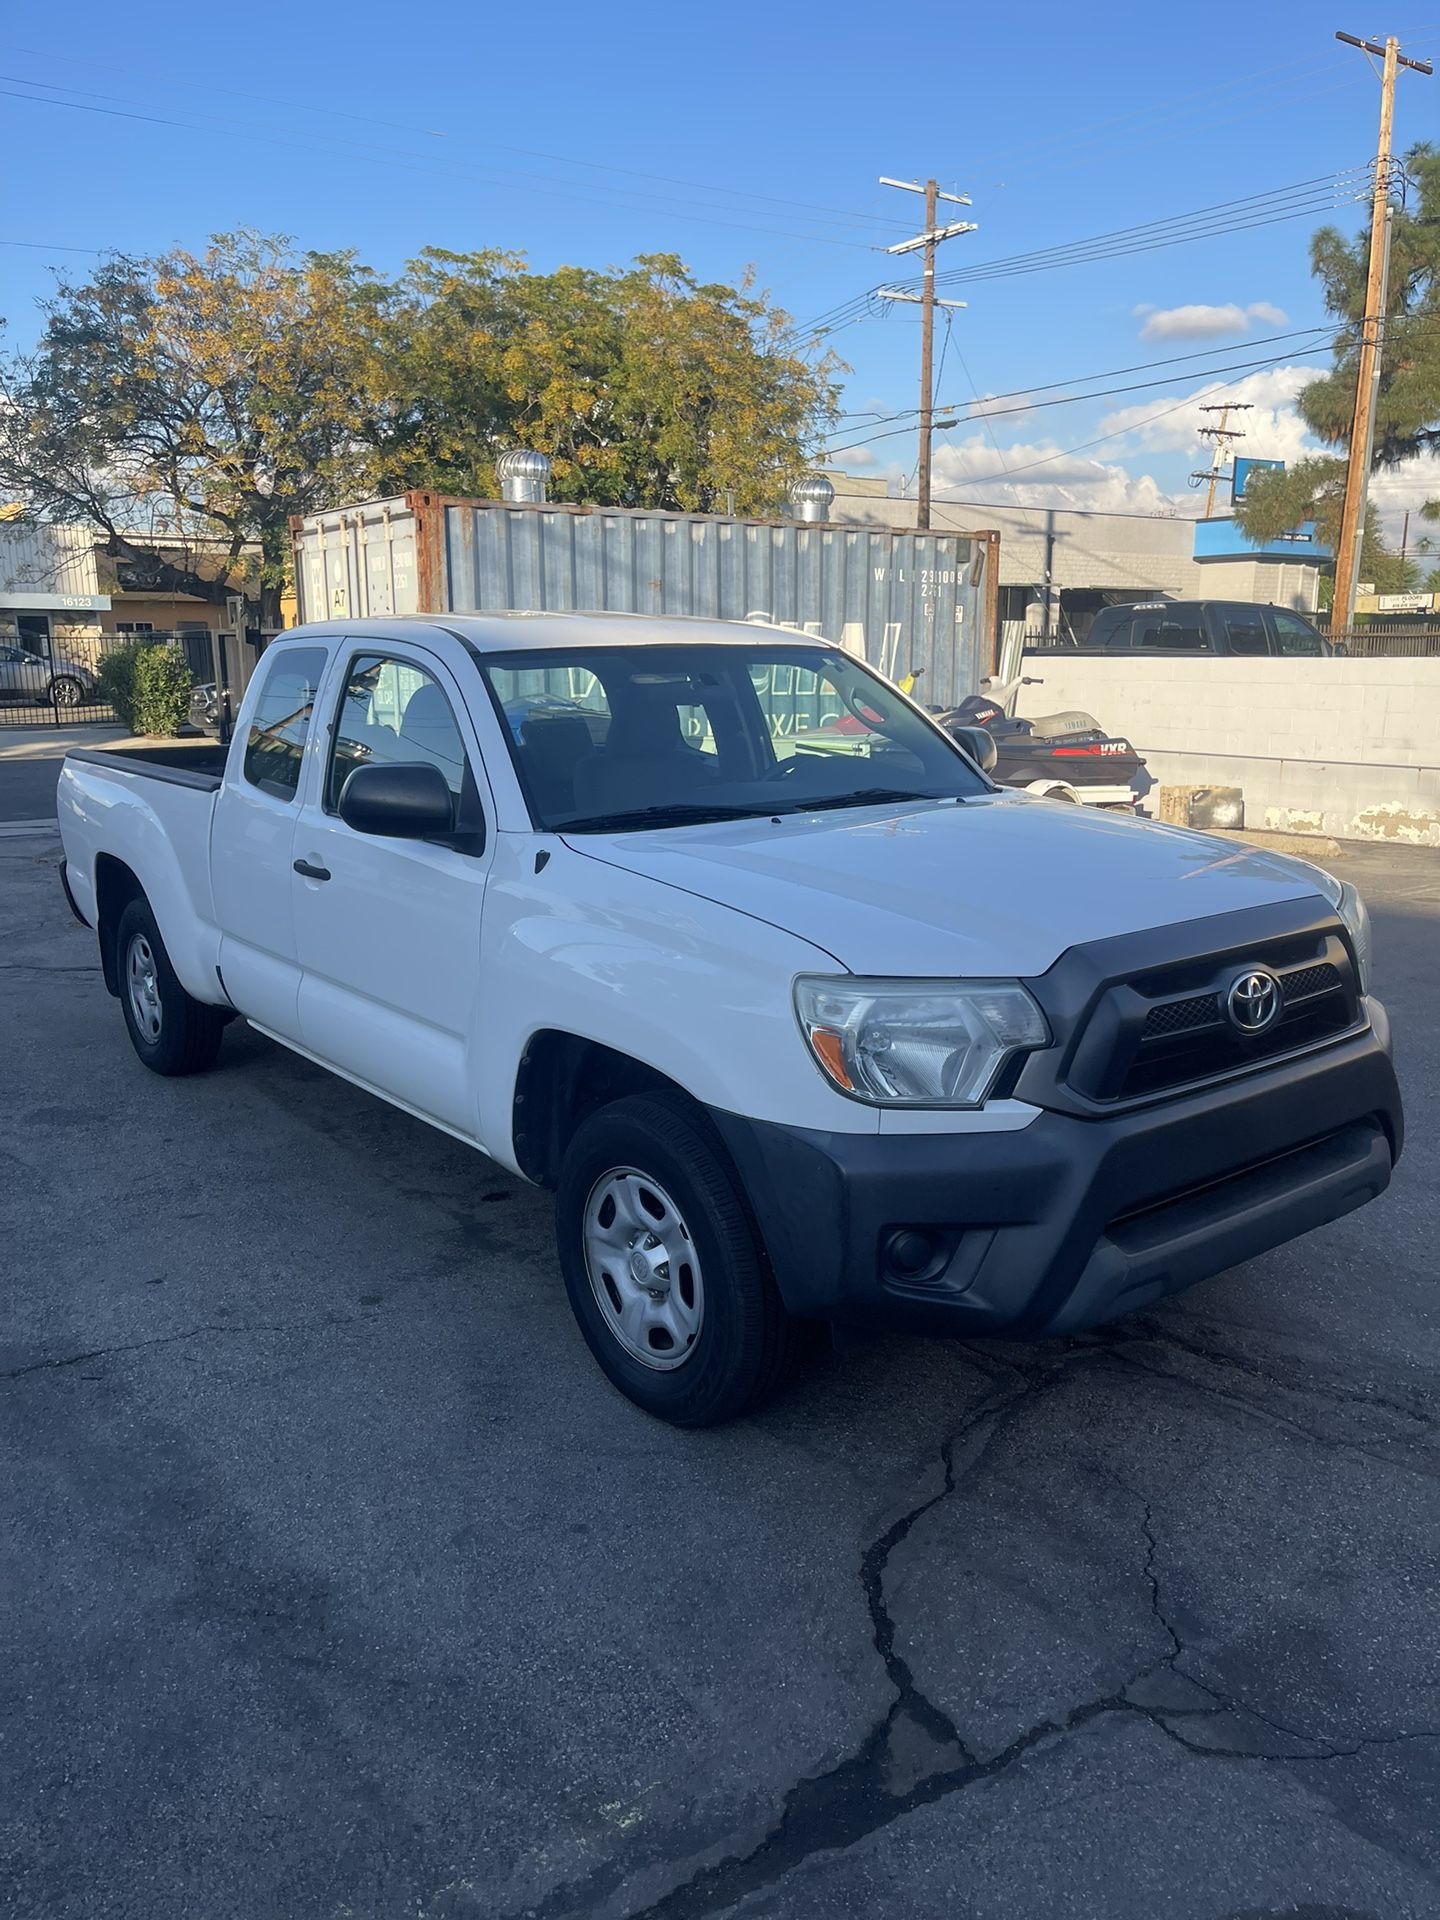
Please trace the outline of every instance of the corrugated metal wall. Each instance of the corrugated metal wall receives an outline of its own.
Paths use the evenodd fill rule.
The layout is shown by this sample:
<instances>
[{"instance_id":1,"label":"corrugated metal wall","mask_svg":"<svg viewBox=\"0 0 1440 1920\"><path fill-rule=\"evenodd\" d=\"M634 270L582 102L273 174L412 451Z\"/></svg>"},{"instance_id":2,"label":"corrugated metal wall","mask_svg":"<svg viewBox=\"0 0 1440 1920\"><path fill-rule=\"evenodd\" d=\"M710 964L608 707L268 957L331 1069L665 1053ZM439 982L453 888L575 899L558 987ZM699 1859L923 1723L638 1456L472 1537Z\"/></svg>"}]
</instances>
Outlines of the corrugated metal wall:
<instances>
[{"instance_id":1,"label":"corrugated metal wall","mask_svg":"<svg viewBox=\"0 0 1440 1920\"><path fill-rule=\"evenodd\" d=\"M452 501L416 496L308 518L295 529L296 569L302 619L420 611L601 610L743 619L753 615L806 630L848 648L895 677L923 669L918 698L948 706L972 691L990 668L986 570L993 547L956 534L917 535L884 529L749 522L709 516Z\"/></svg>"},{"instance_id":2,"label":"corrugated metal wall","mask_svg":"<svg viewBox=\"0 0 1440 1920\"><path fill-rule=\"evenodd\" d=\"M99 593L94 548L96 536L93 530L79 525L15 521L0 524L0 592L19 591L91 597Z\"/></svg>"}]
</instances>

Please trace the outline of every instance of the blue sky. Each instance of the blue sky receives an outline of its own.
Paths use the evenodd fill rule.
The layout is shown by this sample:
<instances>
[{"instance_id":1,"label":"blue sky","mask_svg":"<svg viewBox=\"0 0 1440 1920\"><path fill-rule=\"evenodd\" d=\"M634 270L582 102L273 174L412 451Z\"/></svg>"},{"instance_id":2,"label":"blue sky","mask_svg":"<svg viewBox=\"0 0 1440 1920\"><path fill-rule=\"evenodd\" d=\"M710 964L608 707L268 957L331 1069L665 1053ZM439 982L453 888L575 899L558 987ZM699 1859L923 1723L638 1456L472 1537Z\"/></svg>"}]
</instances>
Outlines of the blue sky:
<instances>
[{"instance_id":1,"label":"blue sky","mask_svg":"<svg viewBox=\"0 0 1440 1920\"><path fill-rule=\"evenodd\" d=\"M1363 55L1332 40L1334 25L1369 26L1286 5L1071 5L831 7L496 6L440 0L412 11L362 0L222 9L153 1L125 14L82 0L59 13L30 9L0 62L12 185L0 223L0 252L0 308L23 343L53 264L84 271L87 248L160 249L240 224L292 234L305 247L352 247L383 270L425 245L520 248L535 266L620 263L641 251L676 250L702 275L735 280L748 269L801 322L907 271L880 250L916 219L915 197L878 187L877 175L924 176L971 195L978 231L946 245L942 268L966 268L1263 193L1361 167L1373 149L1379 87ZM941 437L936 484L959 496L1195 511L1184 477L1202 458L1192 397L1217 363L1272 358L1230 393L1254 401L1245 452L1294 457L1303 442L1289 402L1316 357L1297 357L1313 336L1237 352L1236 344L1315 326L1325 318L1306 261L1319 212L1098 263L976 281L953 323L939 399L958 402L1189 353L1143 390L963 424ZM917 320L901 308L842 328L831 343L847 362L845 465L872 473L904 472L914 459L908 433L858 446L916 400ZM1396 144L1440 133L1440 79L1402 80ZM1440 51L1440 13L1404 12L1392 29L1420 56ZM1354 230L1363 210L1342 204L1332 217Z\"/></svg>"}]
</instances>

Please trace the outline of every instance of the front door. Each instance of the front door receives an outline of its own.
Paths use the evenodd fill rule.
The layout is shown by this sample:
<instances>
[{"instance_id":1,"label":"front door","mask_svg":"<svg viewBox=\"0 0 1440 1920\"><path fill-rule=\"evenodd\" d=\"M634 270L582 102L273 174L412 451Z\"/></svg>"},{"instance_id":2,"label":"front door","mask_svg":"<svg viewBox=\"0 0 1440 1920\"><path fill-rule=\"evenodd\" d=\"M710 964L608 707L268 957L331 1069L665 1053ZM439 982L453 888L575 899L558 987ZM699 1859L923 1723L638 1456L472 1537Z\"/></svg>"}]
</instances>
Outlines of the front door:
<instances>
[{"instance_id":1,"label":"front door","mask_svg":"<svg viewBox=\"0 0 1440 1920\"><path fill-rule=\"evenodd\" d=\"M294 843L296 928L301 977L299 1008L302 1044L317 1057L470 1138L477 1133L477 1101L467 1053L480 994L480 921L490 854L480 787L483 776L463 703L443 664L420 648L355 644L340 680L328 759L300 814ZM452 791L454 831L440 840L393 839L356 832L339 817L338 804L346 776L359 765L416 763L438 766Z\"/></svg>"}]
</instances>

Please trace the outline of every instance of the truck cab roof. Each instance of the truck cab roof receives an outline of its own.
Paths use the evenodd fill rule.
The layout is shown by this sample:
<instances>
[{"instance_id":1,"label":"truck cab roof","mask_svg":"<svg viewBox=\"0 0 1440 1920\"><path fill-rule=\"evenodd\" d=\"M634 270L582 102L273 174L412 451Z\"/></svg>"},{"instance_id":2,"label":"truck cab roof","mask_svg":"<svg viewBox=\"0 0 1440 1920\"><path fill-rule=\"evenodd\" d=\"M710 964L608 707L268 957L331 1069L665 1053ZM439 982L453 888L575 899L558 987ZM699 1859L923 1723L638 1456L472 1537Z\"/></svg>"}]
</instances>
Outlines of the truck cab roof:
<instances>
[{"instance_id":1,"label":"truck cab roof","mask_svg":"<svg viewBox=\"0 0 1440 1920\"><path fill-rule=\"evenodd\" d=\"M287 631L274 644L333 642L340 637L395 637L398 633L428 630L447 634L478 653L537 650L561 647L699 644L753 645L758 637L798 646L827 648L833 645L821 636L777 625L767 617L736 621L694 616L548 610L413 614L314 622Z\"/></svg>"}]
</instances>

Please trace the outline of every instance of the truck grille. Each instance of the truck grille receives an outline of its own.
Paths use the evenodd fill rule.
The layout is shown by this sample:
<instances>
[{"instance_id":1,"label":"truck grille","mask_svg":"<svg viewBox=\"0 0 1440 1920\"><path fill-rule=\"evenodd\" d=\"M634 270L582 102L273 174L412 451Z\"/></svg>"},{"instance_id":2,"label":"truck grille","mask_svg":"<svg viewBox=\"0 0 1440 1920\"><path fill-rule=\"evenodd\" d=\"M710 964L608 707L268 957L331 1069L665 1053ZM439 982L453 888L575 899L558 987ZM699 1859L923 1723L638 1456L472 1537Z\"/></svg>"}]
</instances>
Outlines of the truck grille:
<instances>
[{"instance_id":1,"label":"truck grille","mask_svg":"<svg viewBox=\"0 0 1440 1920\"><path fill-rule=\"evenodd\" d=\"M1091 1101L1128 1102L1190 1087L1294 1053L1355 1028L1361 1012L1350 956L1338 932L1317 931L1194 962L1181 962L1108 986L1092 1013L1073 1054L1067 1079L1074 1091ZM1235 977L1257 967L1275 976L1281 994L1280 1013L1260 1034L1245 1034L1229 1018L1226 1000Z\"/></svg>"}]
</instances>

